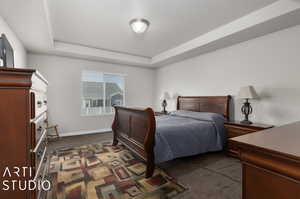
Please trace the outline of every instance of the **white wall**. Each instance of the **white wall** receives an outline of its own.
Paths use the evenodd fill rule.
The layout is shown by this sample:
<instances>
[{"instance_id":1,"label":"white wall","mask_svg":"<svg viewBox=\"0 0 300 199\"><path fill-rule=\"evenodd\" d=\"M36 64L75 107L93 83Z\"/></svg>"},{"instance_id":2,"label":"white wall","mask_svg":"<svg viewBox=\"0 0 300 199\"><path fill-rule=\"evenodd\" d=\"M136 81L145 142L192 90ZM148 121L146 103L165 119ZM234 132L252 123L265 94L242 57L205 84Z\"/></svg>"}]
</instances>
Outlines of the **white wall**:
<instances>
[{"instance_id":1,"label":"white wall","mask_svg":"<svg viewBox=\"0 0 300 199\"><path fill-rule=\"evenodd\" d=\"M16 35L11 29L2 17L0 15L0 36L3 32L5 34L13 48L14 52L14 62L15 68L25 68L26 66L26 62L27 54L25 49L23 45Z\"/></svg>"},{"instance_id":2,"label":"white wall","mask_svg":"<svg viewBox=\"0 0 300 199\"><path fill-rule=\"evenodd\" d=\"M148 69L98 62L55 56L40 55L34 54L28 54L28 62L30 67L38 69L49 82L48 95L49 121L53 124L58 124L61 133L68 133L76 131L90 131L109 128L111 127L113 116L97 116L89 117L80 115L81 101L81 71L86 70L99 71L115 73L128 74L125 78L126 92L125 90L126 100L126 106L139 106L143 107L152 106L153 98L153 79L154 71Z\"/></svg>"},{"instance_id":3,"label":"white wall","mask_svg":"<svg viewBox=\"0 0 300 199\"><path fill-rule=\"evenodd\" d=\"M232 95L235 96L241 86L249 85L253 85L262 99L252 101L254 112L250 118L254 121L278 125L300 120L300 26L296 26L282 31L271 34L229 47L164 67L156 71L156 85L155 104L157 108L161 105L158 98L164 90L172 93L177 92L181 95L188 96ZM241 101L234 99L233 116L235 119L240 120L242 116L240 112ZM175 108L173 99L168 108L170 110Z\"/></svg>"},{"instance_id":4,"label":"white wall","mask_svg":"<svg viewBox=\"0 0 300 199\"><path fill-rule=\"evenodd\" d=\"M69 58L64 57L29 54L28 58L29 66L38 69L49 81L48 99L49 103L49 117L51 123L59 124L61 133L67 133L75 131L86 131L110 128L113 116L80 117L81 96L80 89L81 70L95 70L107 72L127 74L126 83L126 106L154 106L156 110L161 109L158 97L163 91L167 91L185 96L236 95L241 86L250 85L254 86L261 98L252 102L254 113L250 116L253 121L278 125L300 120L300 26L291 28L216 51L161 68L155 71L148 69ZM234 98L232 117L238 120L242 118L240 111L241 101ZM168 110L175 110L175 100L169 102Z\"/></svg>"}]
</instances>

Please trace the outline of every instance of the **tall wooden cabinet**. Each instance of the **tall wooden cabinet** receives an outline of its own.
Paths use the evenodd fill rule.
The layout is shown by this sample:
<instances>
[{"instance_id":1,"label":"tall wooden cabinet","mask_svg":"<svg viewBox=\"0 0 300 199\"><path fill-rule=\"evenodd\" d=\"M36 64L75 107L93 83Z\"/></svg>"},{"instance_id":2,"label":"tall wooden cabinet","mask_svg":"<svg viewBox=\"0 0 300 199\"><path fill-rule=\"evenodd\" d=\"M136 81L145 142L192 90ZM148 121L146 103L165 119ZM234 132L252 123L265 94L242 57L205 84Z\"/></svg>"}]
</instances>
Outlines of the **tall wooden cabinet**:
<instances>
[{"instance_id":1,"label":"tall wooden cabinet","mask_svg":"<svg viewBox=\"0 0 300 199\"><path fill-rule=\"evenodd\" d=\"M21 191L18 183L21 182L22 187L24 187L25 180L33 180L38 181L45 179L48 167L46 166L47 158L46 154L47 144L45 122L47 115L47 96L46 94L48 82L35 70L29 69L20 69L0 68L0 159L0 168L1 184L0 199L27 199L44 198L45 192L36 189L33 191L28 191L28 185L26 191ZM25 169L20 170L18 174L12 172L18 170L14 167L22 168L23 166ZM7 168L11 171L11 178L8 173L4 173ZM13 185L12 180L18 180L15 184L15 190L13 190ZM9 190L5 190L8 184ZM2 182L6 180L6 185Z\"/></svg>"}]
</instances>

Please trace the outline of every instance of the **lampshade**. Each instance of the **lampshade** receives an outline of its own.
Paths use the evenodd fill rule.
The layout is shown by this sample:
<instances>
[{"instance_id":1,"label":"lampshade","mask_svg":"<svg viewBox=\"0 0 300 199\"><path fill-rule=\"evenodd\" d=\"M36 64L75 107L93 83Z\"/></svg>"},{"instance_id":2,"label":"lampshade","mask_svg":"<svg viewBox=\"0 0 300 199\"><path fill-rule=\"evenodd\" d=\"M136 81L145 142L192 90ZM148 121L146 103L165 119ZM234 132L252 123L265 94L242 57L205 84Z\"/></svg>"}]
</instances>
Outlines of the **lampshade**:
<instances>
[{"instance_id":1,"label":"lampshade","mask_svg":"<svg viewBox=\"0 0 300 199\"><path fill-rule=\"evenodd\" d=\"M254 99L258 98L258 96L253 86L244 86L246 87L241 87L239 92L238 94L238 98L243 99Z\"/></svg>"},{"instance_id":2,"label":"lampshade","mask_svg":"<svg viewBox=\"0 0 300 199\"><path fill-rule=\"evenodd\" d=\"M134 19L129 22L131 23L129 23L133 31L138 34L144 33L148 28L150 24L150 22L145 19Z\"/></svg>"},{"instance_id":3,"label":"lampshade","mask_svg":"<svg viewBox=\"0 0 300 199\"><path fill-rule=\"evenodd\" d=\"M168 92L164 92L161 96L160 99L163 100L167 100L171 99L170 94Z\"/></svg>"}]
</instances>

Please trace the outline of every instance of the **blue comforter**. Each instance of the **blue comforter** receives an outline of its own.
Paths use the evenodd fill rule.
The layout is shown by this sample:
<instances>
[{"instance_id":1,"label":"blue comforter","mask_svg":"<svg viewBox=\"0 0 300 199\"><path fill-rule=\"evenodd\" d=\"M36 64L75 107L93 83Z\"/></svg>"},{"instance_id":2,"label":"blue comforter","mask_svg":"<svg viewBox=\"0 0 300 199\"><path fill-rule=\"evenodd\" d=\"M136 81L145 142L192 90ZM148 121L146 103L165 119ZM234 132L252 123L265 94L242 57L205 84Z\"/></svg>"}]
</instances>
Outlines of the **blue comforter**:
<instances>
[{"instance_id":1,"label":"blue comforter","mask_svg":"<svg viewBox=\"0 0 300 199\"><path fill-rule=\"evenodd\" d=\"M181 157L189 156L207 152L217 151L222 150L225 142L225 134L224 123L225 119L222 115L213 113L198 112L186 111L181 110L173 112L169 115L160 116L156 117L156 136L155 141L156 141L154 150L155 154L155 162L159 163Z\"/></svg>"}]
</instances>

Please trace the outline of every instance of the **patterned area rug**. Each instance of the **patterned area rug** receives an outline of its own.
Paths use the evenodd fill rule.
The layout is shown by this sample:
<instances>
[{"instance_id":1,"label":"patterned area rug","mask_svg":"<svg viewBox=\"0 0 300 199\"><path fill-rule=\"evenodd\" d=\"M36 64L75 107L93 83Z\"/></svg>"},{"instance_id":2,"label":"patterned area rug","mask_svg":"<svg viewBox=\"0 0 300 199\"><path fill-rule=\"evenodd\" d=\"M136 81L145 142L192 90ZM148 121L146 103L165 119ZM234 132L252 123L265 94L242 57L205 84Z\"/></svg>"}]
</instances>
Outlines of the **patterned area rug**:
<instances>
[{"instance_id":1,"label":"patterned area rug","mask_svg":"<svg viewBox=\"0 0 300 199\"><path fill-rule=\"evenodd\" d=\"M53 153L50 158L50 166L49 170L52 182L52 190L48 195L48 199L127 199L131 198L138 199L157 199L172 198L188 189L181 185L173 178L160 169L156 169L152 178L146 179L144 176L146 167L144 163L133 156L131 152L121 145L115 147L111 146L111 141L71 148L60 148Z\"/></svg>"}]
</instances>

